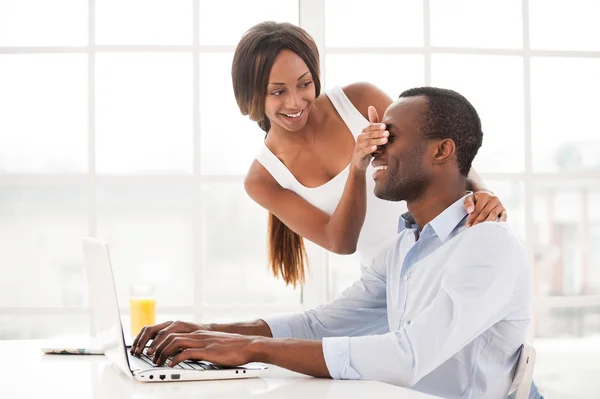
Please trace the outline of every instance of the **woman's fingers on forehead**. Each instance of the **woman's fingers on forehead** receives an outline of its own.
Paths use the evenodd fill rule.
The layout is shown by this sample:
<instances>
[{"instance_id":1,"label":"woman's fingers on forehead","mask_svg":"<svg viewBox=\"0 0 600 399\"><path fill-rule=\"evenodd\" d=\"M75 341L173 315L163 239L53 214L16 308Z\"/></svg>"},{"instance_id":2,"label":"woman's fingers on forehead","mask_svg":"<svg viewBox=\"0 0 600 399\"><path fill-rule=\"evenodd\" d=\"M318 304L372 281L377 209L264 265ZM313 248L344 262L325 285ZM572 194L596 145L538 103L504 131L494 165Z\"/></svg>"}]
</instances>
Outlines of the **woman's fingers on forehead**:
<instances>
[{"instance_id":1,"label":"woman's fingers on forehead","mask_svg":"<svg viewBox=\"0 0 600 399\"><path fill-rule=\"evenodd\" d=\"M385 133L388 131L374 131L369 133L369 138L379 138L388 137L388 134Z\"/></svg>"}]
</instances>

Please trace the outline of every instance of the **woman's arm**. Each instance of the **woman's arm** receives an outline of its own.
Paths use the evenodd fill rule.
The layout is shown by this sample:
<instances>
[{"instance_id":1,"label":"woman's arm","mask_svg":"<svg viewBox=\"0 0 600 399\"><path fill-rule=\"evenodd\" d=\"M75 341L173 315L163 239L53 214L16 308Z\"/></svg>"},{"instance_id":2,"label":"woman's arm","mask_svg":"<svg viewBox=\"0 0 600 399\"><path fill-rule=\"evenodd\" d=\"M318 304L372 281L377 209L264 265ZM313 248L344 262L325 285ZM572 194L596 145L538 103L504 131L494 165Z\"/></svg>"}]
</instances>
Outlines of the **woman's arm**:
<instances>
[{"instance_id":1,"label":"woman's arm","mask_svg":"<svg viewBox=\"0 0 600 399\"><path fill-rule=\"evenodd\" d=\"M359 135L349 170L349 174L340 200L335 210L331 216L317 208L295 193L280 186L269 173L258 161L254 161L245 179L245 189L253 200L276 216L291 230L326 249L332 252L340 254L350 254L355 252L358 239L366 213L366 170L371 158L370 154L376 149L378 145L384 144L383 137L385 130L384 124L374 123L368 127ZM376 113L372 107L372 120L377 118Z\"/></svg>"},{"instance_id":2,"label":"woman's arm","mask_svg":"<svg viewBox=\"0 0 600 399\"><path fill-rule=\"evenodd\" d=\"M368 109L370 106L374 106L380 118L383 118L384 113L393 101L386 93L374 85L366 82L358 82L346 86L342 89L350 101L359 112L368 120Z\"/></svg>"},{"instance_id":3,"label":"woman's arm","mask_svg":"<svg viewBox=\"0 0 600 399\"><path fill-rule=\"evenodd\" d=\"M366 84L354 84L343 89L353 98L361 89L363 104L375 104L375 109L371 109L371 119L374 123L364 122L367 126L358 138L349 170L349 175L340 200L335 210L331 216L317 208L293 192L282 188L258 161L254 161L245 179L245 189L253 200L276 216L290 229L301 236L334 253L343 254L354 254L366 213L366 169L371 159L370 155L378 145L385 144L381 141L384 137L385 127L377 122L391 101L388 96L374 86ZM364 107L368 117L368 105Z\"/></svg>"},{"instance_id":4,"label":"woman's arm","mask_svg":"<svg viewBox=\"0 0 600 399\"><path fill-rule=\"evenodd\" d=\"M351 168L343 194L336 210L331 216L314 206L294 192L281 187L258 161L254 161L245 179L245 190L251 198L278 218L290 229L301 236L334 253L343 254L349 254L354 253L366 211L366 184L365 173L359 173Z\"/></svg>"},{"instance_id":5,"label":"woman's arm","mask_svg":"<svg viewBox=\"0 0 600 399\"><path fill-rule=\"evenodd\" d=\"M488 189L480 177L472 167L467 178L467 189L474 193L465 198L465 208L469 214L466 226L469 227L485 221L507 221L507 212L500 200L492 191Z\"/></svg>"},{"instance_id":6,"label":"woman's arm","mask_svg":"<svg viewBox=\"0 0 600 399\"><path fill-rule=\"evenodd\" d=\"M474 192L485 191L492 193L485 185L483 181L476 171L472 168L471 168L467 177L467 190Z\"/></svg>"}]
</instances>

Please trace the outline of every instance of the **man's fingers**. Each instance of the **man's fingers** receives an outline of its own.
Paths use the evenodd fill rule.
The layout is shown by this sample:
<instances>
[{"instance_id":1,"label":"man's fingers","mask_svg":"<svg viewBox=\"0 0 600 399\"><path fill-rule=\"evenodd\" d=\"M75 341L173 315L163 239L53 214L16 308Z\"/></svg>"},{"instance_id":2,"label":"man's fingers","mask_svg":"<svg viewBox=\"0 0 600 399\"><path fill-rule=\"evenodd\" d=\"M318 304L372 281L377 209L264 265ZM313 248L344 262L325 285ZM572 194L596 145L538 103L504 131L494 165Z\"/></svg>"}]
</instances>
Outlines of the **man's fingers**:
<instances>
[{"instance_id":1,"label":"man's fingers","mask_svg":"<svg viewBox=\"0 0 600 399\"><path fill-rule=\"evenodd\" d=\"M155 362L156 364L156 360L160 358L162 353L163 353L165 348L169 346L173 341L174 340L180 336L181 334L174 333L170 333L163 338L160 343L159 342L150 354L150 349L148 350L148 354L153 356Z\"/></svg>"},{"instance_id":2,"label":"man's fingers","mask_svg":"<svg viewBox=\"0 0 600 399\"><path fill-rule=\"evenodd\" d=\"M151 339L155 338L156 333L160 331L164 328L171 324L173 322L168 321L166 322L152 326L147 326L143 327L140 333L136 338L136 342L132 346L132 353L136 355L141 354L147 343Z\"/></svg>"},{"instance_id":3,"label":"man's fingers","mask_svg":"<svg viewBox=\"0 0 600 399\"><path fill-rule=\"evenodd\" d=\"M374 106L369 106L368 109L368 113L369 121L372 123L378 123L379 121L379 117L377 111Z\"/></svg>"},{"instance_id":4,"label":"man's fingers","mask_svg":"<svg viewBox=\"0 0 600 399\"><path fill-rule=\"evenodd\" d=\"M130 352L131 353L133 354L137 348L137 345L139 340L144 327L143 327L135 338L133 342L131 347Z\"/></svg>"},{"instance_id":5,"label":"man's fingers","mask_svg":"<svg viewBox=\"0 0 600 399\"><path fill-rule=\"evenodd\" d=\"M157 349L167 338L171 333L169 328L168 328L161 330L155 337L152 343L148 348L147 353L150 356L154 355Z\"/></svg>"},{"instance_id":6,"label":"man's fingers","mask_svg":"<svg viewBox=\"0 0 600 399\"><path fill-rule=\"evenodd\" d=\"M168 358L179 352L180 350L184 350L193 347L202 347L202 344L200 340L194 339L188 334L184 336L178 334L178 335L171 339L168 344L160 348L160 350L157 350L156 355L154 360L156 365L160 366L166 362Z\"/></svg>"},{"instance_id":7,"label":"man's fingers","mask_svg":"<svg viewBox=\"0 0 600 399\"><path fill-rule=\"evenodd\" d=\"M170 323L172 324L168 326L167 327L162 329L156 333L152 343L149 347L147 353L149 355L153 355L157 348L169 335L174 333L175 325L174 323Z\"/></svg>"},{"instance_id":8,"label":"man's fingers","mask_svg":"<svg viewBox=\"0 0 600 399\"><path fill-rule=\"evenodd\" d=\"M168 366L172 367L184 361L192 359L197 360L204 360L203 355L205 348L189 348L183 350L172 358L170 362L167 363Z\"/></svg>"},{"instance_id":9,"label":"man's fingers","mask_svg":"<svg viewBox=\"0 0 600 399\"><path fill-rule=\"evenodd\" d=\"M504 221L503 222L507 221L507 211L505 210L503 210L499 216L500 217L500 221Z\"/></svg>"}]
</instances>

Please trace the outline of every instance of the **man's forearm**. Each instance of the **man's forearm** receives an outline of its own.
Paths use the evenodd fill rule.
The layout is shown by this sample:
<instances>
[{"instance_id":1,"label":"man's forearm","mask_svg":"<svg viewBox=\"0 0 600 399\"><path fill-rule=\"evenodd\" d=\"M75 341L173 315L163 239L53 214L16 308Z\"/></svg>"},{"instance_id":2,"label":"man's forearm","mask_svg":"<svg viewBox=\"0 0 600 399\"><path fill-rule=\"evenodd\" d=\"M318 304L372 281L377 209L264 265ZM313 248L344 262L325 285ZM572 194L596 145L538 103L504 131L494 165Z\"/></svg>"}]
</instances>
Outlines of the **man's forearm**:
<instances>
[{"instance_id":1,"label":"man's forearm","mask_svg":"<svg viewBox=\"0 0 600 399\"><path fill-rule=\"evenodd\" d=\"M289 338L282 339L264 338L258 338L251 343L249 350L252 352L252 360L275 365L284 368L304 374L316 377L331 378L325 360L321 341L313 340L305 340Z\"/></svg>"},{"instance_id":2,"label":"man's forearm","mask_svg":"<svg viewBox=\"0 0 600 399\"><path fill-rule=\"evenodd\" d=\"M272 333L267 323L260 319L254 321L233 323L217 324L209 324L208 327L210 331L216 331L220 332L233 333L242 335L253 336L272 337Z\"/></svg>"}]
</instances>

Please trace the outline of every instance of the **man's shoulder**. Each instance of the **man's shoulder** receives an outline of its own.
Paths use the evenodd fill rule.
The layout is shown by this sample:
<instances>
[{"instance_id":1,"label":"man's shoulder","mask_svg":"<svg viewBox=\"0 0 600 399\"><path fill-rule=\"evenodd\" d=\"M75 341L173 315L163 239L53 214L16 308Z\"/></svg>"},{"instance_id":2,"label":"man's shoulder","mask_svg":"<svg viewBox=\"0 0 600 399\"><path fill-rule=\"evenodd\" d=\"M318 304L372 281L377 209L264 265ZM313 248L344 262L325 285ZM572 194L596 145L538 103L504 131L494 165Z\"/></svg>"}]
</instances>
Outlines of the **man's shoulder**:
<instances>
[{"instance_id":1,"label":"man's shoulder","mask_svg":"<svg viewBox=\"0 0 600 399\"><path fill-rule=\"evenodd\" d=\"M507 222L484 222L466 229L456 236L451 245L455 246L459 253L466 253L471 254L476 257L482 256L487 257L492 261L495 259L499 260L509 258L516 260L517 258L524 262L526 258L524 245Z\"/></svg>"},{"instance_id":2,"label":"man's shoulder","mask_svg":"<svg viewBox=\"0 0 600 399\"><path fill-rule=\"evenodd\" d=\"M458 236L468 240L479 241L483 244L484 243L490 244L490 239L498 240L501 243L516 245L521 245L518 237L507 222L499 222L491 221L489 222L483 222L465 229Z\"/></svg>"}]
</instances>

